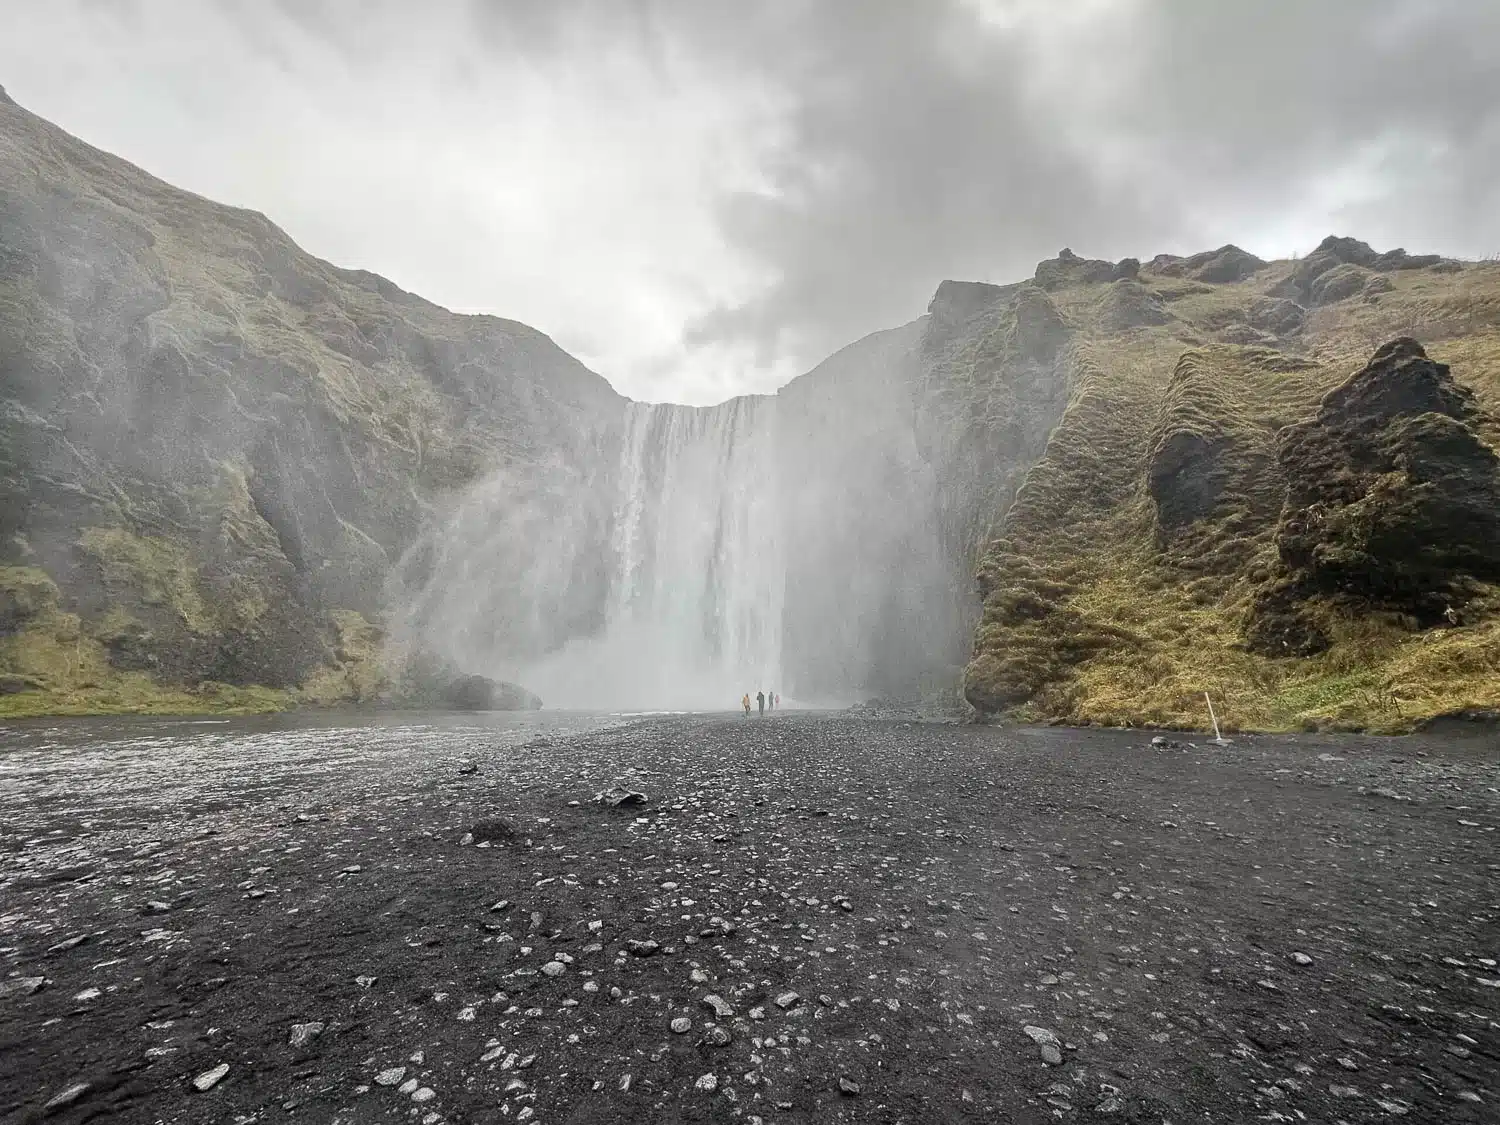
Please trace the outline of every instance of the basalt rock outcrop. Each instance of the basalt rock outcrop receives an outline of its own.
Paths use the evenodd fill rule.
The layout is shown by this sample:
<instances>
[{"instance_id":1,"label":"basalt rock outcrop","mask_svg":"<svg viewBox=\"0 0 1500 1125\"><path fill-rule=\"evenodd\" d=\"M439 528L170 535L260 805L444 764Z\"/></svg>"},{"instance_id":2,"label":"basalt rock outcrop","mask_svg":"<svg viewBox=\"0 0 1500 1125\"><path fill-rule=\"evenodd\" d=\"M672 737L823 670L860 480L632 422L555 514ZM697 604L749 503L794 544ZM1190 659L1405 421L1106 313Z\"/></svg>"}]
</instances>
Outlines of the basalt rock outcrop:
<instances>
[{"instance_id":1,"label":"basalt rock outcrop","mask_svg":"<svg viewBox=\"0 0 1500 1125\"><path fill-rule=\"evenodd\" d=\"M1035 463L1025 472L977 567L982 604L963 690L977 710L1072 722L1205 724L1205 690L1230 726L1405 730L1434 713L1493 710L1500 699L1500 497L1495 490L1495 415L1500 395L1500 268L1369 248L1350 239L1329 238L1307 259L1267 263L1228 251L1148 260L1128 284L1071 260L1047 269L1047 297L1070 328L1068 399ZM1434 340L1429 357L1413 340L1396 341L1361 366L1377 342L1415 323ZM1170 315L1136 316L1142 306Z\"/></svg>"},{"instance_id":2,"label":"basalt rock outcrop","mask_svg":"<svg viewBox=\"0 0 1500 1125\"><path fill-rule=\"evenodd\" d=\"M1285 278L1271 291L1274 296L1289 298L1309 307L1316 307L1340 302L1361 293L1372 283L1375 274L1399 271L1444 267L1444 261L1439 255L1412 255L1400 248L1380 253L1361 241L1349 237L1329 236L1307 257L1298 261Z\"/></svg>"},{"instance_id":3,"label":"basalt rock outcrop","mask_svg":"<svg viewBox=\"0 0 1500 1125\"><path fill-rule=\"evenodd\" d=\"M1212 284L1234 283L1246 280L1268 263L1231 243L1217 249L1185 257L1160 255L1152 260L1151 267L1159 276L1188 278Z\"/></svg>"},{"instance_id":4,"label":"basalt rock outcrop","mask_svg":"<svg viewBox=\"0 0 1500 1125\"><path fill-rule=\"evenodd\" d=\"M1327 646L1329 638L1302 606L1308 598L1323 596L1405 615L1418 630L1461 621L1469 603L1484 594L1486 583L1500 583L1500 459L1495 450L1493 421L1477 405L1473 391L1455 380L1448 366L1430 359L1417 341L1402 337L1381 347L1361 370L1325 396L1315 416L1282 432L1277 459L1288 490L1275 541L1283 574L1257 601L1248 632L1253 646L1272 654L1311 654Z\"/></svg>"}]
</instances>

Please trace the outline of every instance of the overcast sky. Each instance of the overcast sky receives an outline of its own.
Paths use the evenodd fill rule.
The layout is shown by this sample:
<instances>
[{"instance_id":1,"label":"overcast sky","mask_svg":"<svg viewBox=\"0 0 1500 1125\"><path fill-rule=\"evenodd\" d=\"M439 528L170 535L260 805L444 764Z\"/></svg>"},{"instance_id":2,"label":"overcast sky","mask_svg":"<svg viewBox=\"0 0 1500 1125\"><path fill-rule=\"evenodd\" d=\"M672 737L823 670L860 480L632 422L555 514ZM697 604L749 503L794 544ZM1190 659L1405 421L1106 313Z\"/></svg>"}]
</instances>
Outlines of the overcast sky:
<instances>
[{"instance_id":1,"label":"overcast sky","mask_svg":"<svg viewBox=\"0 0 1500 1125\"><path fill-rule=\"evenodd\" d=\"M1064 245L1094 257L1190 252L1232 241L1267 257L1307 249L1333 231L1376 244L1474 257L1500 253L1500 6L1495 0L382 0L0 0L0 82L21 105L183 187L267 214L306 248L341 265L369 269L457 311L495 313L537 326L634 398L702 403L775 387L856 337L918 316L943 277L1015 281Z\"/></svg>"}]
</instances>

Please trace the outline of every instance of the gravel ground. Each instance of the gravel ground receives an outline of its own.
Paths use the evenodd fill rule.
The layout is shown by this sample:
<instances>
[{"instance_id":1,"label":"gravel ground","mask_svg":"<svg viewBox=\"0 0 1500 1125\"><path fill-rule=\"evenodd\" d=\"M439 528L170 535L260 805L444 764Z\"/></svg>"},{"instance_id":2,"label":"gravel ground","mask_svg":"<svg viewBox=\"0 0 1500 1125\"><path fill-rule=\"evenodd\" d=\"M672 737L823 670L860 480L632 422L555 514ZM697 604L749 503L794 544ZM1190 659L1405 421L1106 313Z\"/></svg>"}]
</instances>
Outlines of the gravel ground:
<instances>
[{"instance_id":1,"label":"gravel ground","mask_svg":"<svg viewBox=\"0 0 1500 1125\"><path fill-rule=\"evenodd\" d=\"M1486 740L1241 737L1231 746L1152 747L1143 733L949 726L787 713L763 719L700 717L527 729L377 727L227 736L208 743L159 727L124 742L0 730L0 1120L146 1122L1000 1122L1500 1122L1500 752ZM611 807L592 798L616 784L648 799Z\"/></svg>"}]
</instances>

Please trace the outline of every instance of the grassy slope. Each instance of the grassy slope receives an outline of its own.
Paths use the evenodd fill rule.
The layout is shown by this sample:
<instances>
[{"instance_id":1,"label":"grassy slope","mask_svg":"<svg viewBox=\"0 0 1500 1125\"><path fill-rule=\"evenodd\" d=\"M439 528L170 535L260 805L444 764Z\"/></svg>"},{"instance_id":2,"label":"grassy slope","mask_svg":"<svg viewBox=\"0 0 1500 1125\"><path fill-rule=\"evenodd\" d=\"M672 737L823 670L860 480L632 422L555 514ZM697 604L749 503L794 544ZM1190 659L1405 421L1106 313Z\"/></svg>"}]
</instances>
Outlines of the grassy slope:
<instances>
[{"instance_id":1,"label":"grassy slope","mask_svg":"<svg viewBox=\"0 0 1500 1125\"><path fill-rule=\"evenodd\" d=\"M181 454L181 473L145 488L105 450L81 449L77 474L92 504L74 528L71 551L94 580L43 567L24 532L1 545L0 607L14 587L32 589L40 579L53 593L0 631L0 674L29 690L0 693L0 715L252 710L365 701L379 689L379 638L348 595L328 592L318 628L328 655L298 689L169 682L111 660L111 641L148 631L138 618L153 615L158 644L166 628L207 650L230 628L252 636L270 604L285 598L281 546L246 491L251 434L225 438L221 422L303 413L334 434L368 517L399 508L409 524L431 498L470 480L489 464L540 461L556 455L555 432L580 432L575 416L618 399L606 384L530 327L496 318L456 316L369 274L337 268L308 255L260 214L218 204L171 186L16 107L0 93L0 192L20 266L0 274L0 399L46 398L37 408L57 432L70 432L62 413L95 403L106 418L135 406L131 363L118 357L121 342L138 330L152 350L180 353L192 395L171 394L160 458ZM394 553L390 528L375 542L349 510L312 525L323 533L312 575L382 571ZM16 465L0 449L0 471L22 480L39 471L20 454ZM157 501L165 492L182 502L166 515ZM75 276L93 286L78 298Z\"/></svg>"},{"instance_id":2,"label":"grassy slope","mask_svg":"<svg viewBox=\"0 0 1500 1125\"><path fill-rule=\"evenodd\" d=\"M1218 343L1240 309L1289 273L1293 263L1273 263L1242 283L1212 286L1142 273L1141 282L1160 293L1176 319L1167 324L1107 333L1097 317L1104 285L1075 285L1052 294L1082 335L1073 400L980 568L987 599L965 683L971 695L1015 705L1021 717L1078 722L1202 727L1208 722L1202 692L1212 692L1222 720L1232 728L1354 727L1396 732L1433 713L1500 704L1500 617L1457 628L1412 633L1378 615L1349 616L1324 607L1334 644L1328 652L1303 660L1268 659L1242 647L1244 613L1275 557L1272 539L1279 502L1273 454L1275 429L1312 413L1320 396L1362 365L1376 346L1395 335L1414 335L1494 412L1500 412L1500 264L1474 264L1455 274L1418 270L1390 273L1393 290L1368 304L1359 297L1309 312L1304 330L1269 349ZM1173 535L1161 536L1146 482L1148 459L1166 410L1175 422L1234 431L1243 457L1222 509Z\"/></svg>"}]
</instances>

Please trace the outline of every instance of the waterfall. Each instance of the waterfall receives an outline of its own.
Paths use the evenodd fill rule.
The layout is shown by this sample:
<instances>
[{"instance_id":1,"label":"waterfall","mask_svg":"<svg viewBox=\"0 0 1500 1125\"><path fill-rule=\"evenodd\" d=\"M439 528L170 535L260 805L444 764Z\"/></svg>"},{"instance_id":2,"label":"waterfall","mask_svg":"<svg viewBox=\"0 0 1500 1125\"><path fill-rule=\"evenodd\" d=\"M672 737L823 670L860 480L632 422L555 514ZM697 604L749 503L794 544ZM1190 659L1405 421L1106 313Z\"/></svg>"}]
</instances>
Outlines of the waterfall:
<instances>
[{"instance_id":1,"label":"waterfall","mask_svg":"<svg viewBox=\"0 0 1500 1125\"><path fill-rule=\"evenodd\" d=\"M916 324L852 346L773 396L744 396L713 407L628 403L575 434L569 454L535 456L525 447L501 449L502 464L453 498L396 566L390 604L394 648L429 652L463 671L516 682L540 694L550 709L732 709L745 692L774 691L803 702L838 706L873 695L908 698L929 686L955 683L968 646L960 609L968 562L944 555L936 477L916 444L909 372Z\"/></svg>"},{"instance_id":2,"label":"waterfall","mask_svg":"<svg viewBox=\"0 0 1500 1125\"><path fill-rule=\"evenodd\" d=\"M746 692L780 690L785 564L779 517L774 398L748 395L710 408L631 403L625 413L607 555L608 589L602 631L596 636L576 639L525 672L526 681L553 706L729 708Z\"/></svg>"}]
</instances>

